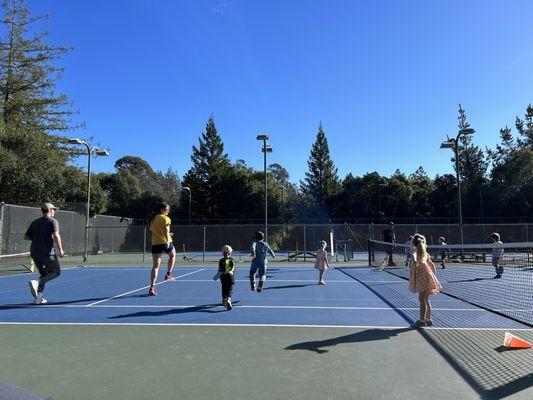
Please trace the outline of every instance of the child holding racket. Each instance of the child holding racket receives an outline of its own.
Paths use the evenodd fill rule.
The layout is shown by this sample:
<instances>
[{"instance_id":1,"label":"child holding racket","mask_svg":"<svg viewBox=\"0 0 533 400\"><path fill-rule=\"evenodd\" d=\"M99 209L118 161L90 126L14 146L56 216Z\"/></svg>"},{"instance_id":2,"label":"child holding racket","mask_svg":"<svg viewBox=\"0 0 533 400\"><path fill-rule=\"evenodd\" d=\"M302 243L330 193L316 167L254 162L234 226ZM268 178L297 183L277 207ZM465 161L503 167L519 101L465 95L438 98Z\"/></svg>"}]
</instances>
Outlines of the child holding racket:
<instances>
[{"instance_id":1,"label":"child holding racket","mask_svg":"<svg viewBox=\"0 0 533 400\"><path fill-rule=\"evenodd\" d=\"M260 231L257 231L254 237L254 241L252 245L252 261L249 275L252 292L253 291L261 292L266 280L266 273L268 261L267 257L269 254L275 259L275 255L270 246L264 240L264 233ZM259 282L256 290L255 276L257 272L259 276Z\"/></svg>"}]
</instances>

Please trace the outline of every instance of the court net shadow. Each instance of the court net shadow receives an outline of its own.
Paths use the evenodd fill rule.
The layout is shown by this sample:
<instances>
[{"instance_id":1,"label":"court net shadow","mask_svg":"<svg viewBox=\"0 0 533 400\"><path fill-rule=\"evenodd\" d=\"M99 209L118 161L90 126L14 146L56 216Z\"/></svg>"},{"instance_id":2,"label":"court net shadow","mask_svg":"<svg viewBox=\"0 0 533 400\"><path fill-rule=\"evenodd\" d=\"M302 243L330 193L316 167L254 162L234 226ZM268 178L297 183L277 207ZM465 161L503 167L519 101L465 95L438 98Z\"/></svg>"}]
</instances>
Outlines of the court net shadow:
<instances>
[{"instance_id":1,"label":"court net shadow","mask_svg":"<svg viewBox=\"0 0 533 400\"><path fill-rule=\"evenodd\" d=\"M420 329L420 334L463 378L479 395L481 399L492 400L498 400L520 392L533 386L533 350L503 351L501 347L496 347L503 343L504 331L498 330ZM418 311L400 310L398 308L417 307L416 295L405 291L407 280L404 287L397 285L378 285L368 284L359 279L354 271L338 269L362 284L391 307L408 322L414 322L418 317ZM471 318L463 313L448 315L446 319L440 317L435 312L434 320L437 326L446 327L469 327L471 323ZM526 341L533 342L533 330L514 332ZM495 318L502 318L495 314Z\"/></svg>"},{"instance_id":2,"label":"court net shadow","mask_svg":"<svg viewBox=\"0 0 533 400\"><path fill-rule=\"evenodd\" d=\"M363 342L381 340L387 340L404 332L412 330L411 328L402 328L400 329L370 329L339 337L316 341L311 341L294 344L284 348L287 350L306 350L315 352L321 354L329 352L326 348L336 346L342 344Z\"/></svg>"}]
</instances>

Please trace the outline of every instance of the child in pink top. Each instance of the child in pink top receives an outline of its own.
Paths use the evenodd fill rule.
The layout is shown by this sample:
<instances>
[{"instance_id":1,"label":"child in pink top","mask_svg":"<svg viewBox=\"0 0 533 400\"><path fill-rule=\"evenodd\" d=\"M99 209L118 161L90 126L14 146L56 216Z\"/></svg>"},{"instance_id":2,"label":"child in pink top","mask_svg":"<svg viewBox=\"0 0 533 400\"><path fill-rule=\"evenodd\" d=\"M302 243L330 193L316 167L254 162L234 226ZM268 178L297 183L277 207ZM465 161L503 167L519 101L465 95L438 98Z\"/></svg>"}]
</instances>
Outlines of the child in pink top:
<instances>
[{"instance_id":1,"label":"child in pink top","mask_svg":"<svg viewBox=\"0 0 533 400\"><path fill-rule=\"evenodd\" d=\"M317 251L316 259L315 263L314 268L319 270L319 280L318 284L320 285L324 285L325 283L323 279L323 276L325 272L329 267L326 250L327 244L325 241L321 241L320 245L322 246Z\"/></svg>"}]
</instances>

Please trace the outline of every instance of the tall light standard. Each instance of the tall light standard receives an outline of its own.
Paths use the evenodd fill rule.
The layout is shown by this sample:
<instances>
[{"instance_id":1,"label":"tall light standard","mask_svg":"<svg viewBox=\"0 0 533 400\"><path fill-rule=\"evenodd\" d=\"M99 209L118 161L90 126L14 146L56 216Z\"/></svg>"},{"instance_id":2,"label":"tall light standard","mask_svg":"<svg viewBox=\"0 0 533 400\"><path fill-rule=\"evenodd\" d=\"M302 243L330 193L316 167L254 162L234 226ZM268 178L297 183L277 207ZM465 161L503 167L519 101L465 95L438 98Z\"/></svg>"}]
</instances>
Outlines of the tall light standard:
<instances>
[{"instance_id":1,"label":"tall light standard","mask_svg":"<svg viewBox=\"0 0 533 400\"><path fill-rule=\"evenodd\" d=\"M84 145L86 147L88 159L87 170L87 190L86 213L86 221L84 243L84 255L83 259L85 263L88 258L88 238L89 234L88 232L90 225L90 205L91 175L91 158L94 156L109 156L109 152L107 150L101 149L98 147L89 145L86 141L78 138L71 138L67 140L68 144L80 145Z\"/></svg>"},{"instance_id":2,"label":"tall light standard","mask_svg":"<svg viewBox=\"0 0 533 400\"><path fill-rule=\"evenodd\" d=\"M268 226L268 209L267 186L267 153L271 153L273 151L271 146L267 142L269 138L268 134L261 134L256 136L256 140L263 141L262 151L264 155L264 208L265 230L265 240L267 240Z\"/></svg>"},{"instance_id":3,"label":"tall light standard","mask_svg":"<svg viewBox=\"0 0 533 400\"><path fill-rule=\"evenodd\" d=\"M462 208L461 195L461 189L460 185L458 152L459 140L461 136L474 134L475 130L472 128L464 128L459 131L455 139L454 138L448 139L442 142L440 146L441 149L453 149L455 157L456 180L457 184L458 202L458 210L459 218L460 234L461 244L464 245L463 228Z\"/></svg>"},{"instance_id":4,"label":"tall light standard","mask_svg":"<svg viewBox=\"0 0 533 400\"><path fill-rule=\"evenodd\" d=\"M187 191L189 195L189 225L191 225L192 217L191 219L192 213L192 192L190 188L185 186L186 187L181 187L181 189Z\"/></svg>"}]
</instances>

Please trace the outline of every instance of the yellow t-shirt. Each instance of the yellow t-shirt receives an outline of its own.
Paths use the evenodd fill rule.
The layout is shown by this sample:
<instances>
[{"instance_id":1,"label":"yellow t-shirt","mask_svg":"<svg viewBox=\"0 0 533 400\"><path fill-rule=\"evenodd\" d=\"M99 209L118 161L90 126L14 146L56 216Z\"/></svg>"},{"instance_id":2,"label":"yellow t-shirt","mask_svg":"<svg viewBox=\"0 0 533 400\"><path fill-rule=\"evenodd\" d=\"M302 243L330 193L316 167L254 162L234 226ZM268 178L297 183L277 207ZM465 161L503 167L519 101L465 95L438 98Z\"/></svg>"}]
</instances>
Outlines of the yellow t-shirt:
<instances>
[{"instance_id":1,"label":"yellow t-shirt","mask_svg":"<svg viewBox=\"0 0 533 400\"><path fill-rule=\"evenodd\" d=\"M171 219L163 214L157 214L153 219L150 224L150 230L152 234L152 245L156 245L167 244L167 232L169 231L171 224ZM171 236L169 243L172 242Z\"/></svg>"}]
</instances>

